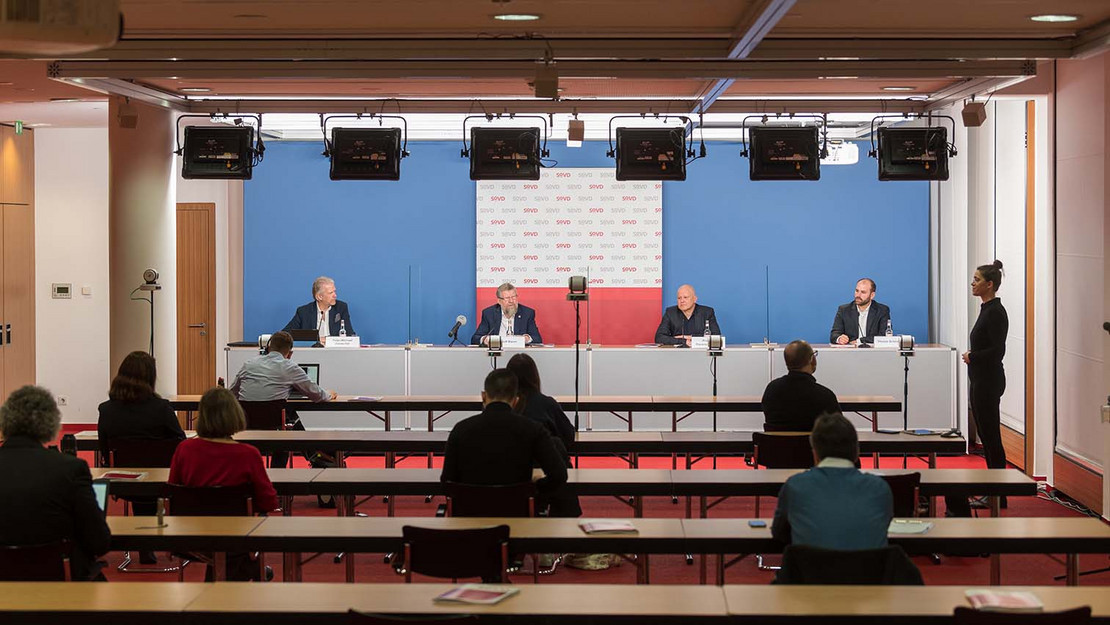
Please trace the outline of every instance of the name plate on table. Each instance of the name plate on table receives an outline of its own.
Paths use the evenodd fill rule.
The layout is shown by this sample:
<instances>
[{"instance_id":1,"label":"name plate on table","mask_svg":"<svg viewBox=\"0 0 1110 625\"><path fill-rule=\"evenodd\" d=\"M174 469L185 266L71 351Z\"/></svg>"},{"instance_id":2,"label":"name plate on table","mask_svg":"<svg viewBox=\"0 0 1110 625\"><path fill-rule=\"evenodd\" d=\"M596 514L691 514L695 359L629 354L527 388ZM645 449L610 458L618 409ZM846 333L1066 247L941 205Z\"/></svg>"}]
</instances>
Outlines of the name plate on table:
<instances>
[{"instance_id":1,"label":"name plate on table","mask_svg":"<svg viewBox=\"0 0 1110 625\"><path fill-rule=\"evenodd\" d=\"M502 349L517 349L521 350L525 349L526 345L524 336L520 335L509 335L501 337L502 341Z\"/></svg>"},{"instance_id":2,"label":"name plate on table","mask_svg":"<svg viewBox=\"0 0 1110 625\"><path fill-rule=\"evenodd\" d=\"M325 348L358 348L360 345L360 341L358 336L327 336L325 339Z\"/></svg>"},{"instance_id":3,"label":"name plate on table","mask_svg":"<svg viewBox=\"0 0 1110 625\"><path fill-rule=\"evenodd\" d=\"M691 337L691 349L709 350L709 336L698 336L696 335ZM723 349L726 345L725 336L720 336L721 344L720 348Z\"/></svg>"},{"instance_id":4,"label":"name plate on table","mask_svg":"<svg viewBox=\"0 0 1110 625\"><path fill-rule=\"evenodd\" d=\"M900 335L887 336L885 335L879 335L874 337L873 347L883 349L900 349L904 338ZM912 337L907 337L910 346L913 345Z\"/></svg>"}]
</instances>

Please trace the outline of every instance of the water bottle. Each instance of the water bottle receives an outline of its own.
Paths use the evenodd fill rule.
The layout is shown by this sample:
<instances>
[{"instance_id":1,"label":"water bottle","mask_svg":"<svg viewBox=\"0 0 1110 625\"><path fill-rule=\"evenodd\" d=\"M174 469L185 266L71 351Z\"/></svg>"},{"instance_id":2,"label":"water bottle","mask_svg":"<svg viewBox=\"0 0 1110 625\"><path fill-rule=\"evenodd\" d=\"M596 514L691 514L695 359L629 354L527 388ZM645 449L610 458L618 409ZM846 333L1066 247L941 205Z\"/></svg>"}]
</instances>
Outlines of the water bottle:
<instances>
[{"instance_id":1,"label":"water bottle","mask_svg":"<svg viewBox=\"0 0 1110 625\"><path fill-rule=\"evenodd\" d=\"M893 336L892 324L890 319L888 319L885 332L886 336Z\"/></svg>"},{"instance_id":2,"label":"water bottle","mask_svg":"<svg viewBox=\"0 0 1110 625\"><path fill-rule=\"evenodd\" d=\"M342 318L340 321L341 327L340 326L339 336L341 336L345 337L347 334L345 327L345 322Z\"/></svg>"},{"instance_id":3,"label":"water bottle","mask_svg":"<svg viewBox=\"0 0 1110 625\"><path fill-rule=\"evenodd\" d=\"M710 323L708 319L707 319L705 323L704 336L707 337L711 336Z\"/></svg>"}]
</instances>

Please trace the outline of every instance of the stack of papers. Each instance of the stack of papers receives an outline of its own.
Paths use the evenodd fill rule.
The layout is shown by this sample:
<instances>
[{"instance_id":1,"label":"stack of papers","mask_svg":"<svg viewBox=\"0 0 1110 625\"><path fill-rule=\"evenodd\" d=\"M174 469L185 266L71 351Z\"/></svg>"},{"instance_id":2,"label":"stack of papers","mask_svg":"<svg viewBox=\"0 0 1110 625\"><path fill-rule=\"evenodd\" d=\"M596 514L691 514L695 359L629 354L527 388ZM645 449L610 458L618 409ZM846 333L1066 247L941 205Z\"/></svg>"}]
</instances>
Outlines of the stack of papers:
<instances>
[{"instance_id":1,"label":"stack of papers","mask_svg":"<svg viewBox=\"0 0 1110 625\"><path fill-rule=\"evenodd\" d=\"M1003 612L1036 612L1043 611L1043 604L1035 594L1024 591L1007 591L984 589L967 589L965 595L976 610Z\"/></svg>"},{"instance_id":2,"label":"stack of papers","mask_svg":"<svg viewBox=\"0 0 1110 625\"><path fill-rule=\"evenodd\" d=\"M932 522L910 519L893 519L888 528L888 534L897 535L904 535L923 534L929 531L933 526Z\"/></svg>"},{"instance_id":3,"label":"stack of papers","mask_svg":"<svg viewBox=\"0 0 1110 625\"><path fill-rule=\"evenodd\" d=\"M637 534L638 531L631 521L616 519L602 519L588 520L582 519L578 524L583 531L588 534Z\"/></svg>"},{"instance_id":4,"label":"stack of papers","mask_svg":"<svg viewBox=\"0 0 1110 625\"><path fill-rule=\"evenodd\" d=\"M435 601L468 603L489 605L497 603L508 597L518 593L520 588L501 585L479 584L464 584L435 597Z\"/></svg>"},{"instance_id":5,"label":"stack of papers","mask_svg":"<svg viewBox=\"0 0 1110 625\"><path fill-rule=\"evenodd\" d=\"M105 473L101 476L103 479L124 481L125 480L141 480L147 475L146 472L141 472L117 470L113 470Z\"/></svg>"}]
</instances>

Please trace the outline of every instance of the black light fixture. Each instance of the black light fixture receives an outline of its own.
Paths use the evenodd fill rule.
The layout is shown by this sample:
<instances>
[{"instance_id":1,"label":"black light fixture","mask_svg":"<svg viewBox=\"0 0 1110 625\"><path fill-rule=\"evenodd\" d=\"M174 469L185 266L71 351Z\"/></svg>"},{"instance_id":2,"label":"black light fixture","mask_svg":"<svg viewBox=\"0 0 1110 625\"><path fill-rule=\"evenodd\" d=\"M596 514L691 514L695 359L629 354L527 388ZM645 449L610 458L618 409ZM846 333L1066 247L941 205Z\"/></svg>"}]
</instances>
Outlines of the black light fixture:
<instances>
[{"instance_id":1,"label":"black light fixture","mask_svg":"<svg viewBox=\"0 0 1110 625\"><path fill-rule=\"evenodd\" d=\"M749 158L749 178L754 181L773 180L806 180L815 181L820 179L820 160L828 156L827 115L788 114L786 119L805 118L818 120L812 125L788 127L768 124L768 115L745 117L742 123L742 133L746 128L748 141L741 155ZM758 118L762 125L747 127L748 119Z\"/></svg>"},{"instance_id":2,"label":"black light fixture","mask_svg":"<svg viewBox=\"0 0 1110 625\"><path fill-rule=\"evenodd\" d=\"M615 177L617 181L638 180L663 180L684 181L686 177L686 165L694 160L693 139L686 131L693 123L687 116L674 116L683 122L683 126L647 127L617 127L615 133L616 139L614 147L613 121L622 118L646 118L646 114L636 115L618 115L609 119L609 149L606 155L617 160ZM704 140L702 140L701 155L705 154ZM663 116L662 121L667 121L669 117Z\"/></svg>"},{"instance_id":3,"label":"black light fixture","mask_svg":"<svg viewBox=\"0 0 1110 625\"><path fill-rule=\"evenodd\" d=\"M365 116L382 124L384 119L399 119L403 127L377 128L354 128L332 127L329 140L327 125L329 121L342 118L362 120L364 114L346 115L321 115L321 128L324 135L325 148L323 154L330 158L330 180L400 180L400 161L409 155L407 148L407 120L402 116L371 114Z\"/></svg>"},{"instance_id":4,"label":"black light fixture","mask_svg":"<svg viewBox=\"0 0 1110 625\"><path fill-rule=\"evenodd\" d=\"M930 125L914 127L880 127L876 132L875 123L885 118L909 119L909 115L882 115L874 117L871 123L871 148L869 155L878 159L878 180L883 181L915 180L932 181L944 181L949 179L948 159L957 155L956 147L948 141L948 131L945 127L931 125L934 120L949 120L954 132L955 122L950 116L928 114L917 118L926 119Z\"/></svg>"},{"instance_id":5,"label":"black light fixture","mask_svg":"<svg viewBox=\"0 0 1110 625\"><path fill-rule=\"evenodd\" d=\"M222 113L209 115L182 115L177 118L177 148L174 153L182 157L182 177L186 179L234 179L251 180L253 167L262 162L265 148L261 135L261 114L243 114L231 115ZM184 143L180 139L180 124L183 119L199 117L214 120L231 120L234 126L186 126L184 130ZM254 119L257 127L242 123L246 119Z\"/></svg>"},{"instance_id":6,"label":"black light fixture","mask_svg":"<svg viewBox=\"0 0 1110 625\"><path fill-rule=\"evenodd\" d=\"M551 155L546 146L548 134L548 119L538 115L507 115L508 119L539 119L543 122L542 130L538 127L470 127L470 141L468 146L466 137L467 123L473 119L485 119L489 121L503 118L502 114L487 114L483 116L467 116L463 122L463 148L460 153L462 157L470 159L470 180L540 180L540 170L543 166L542 159Z\"/></svg>"}]
</instances>

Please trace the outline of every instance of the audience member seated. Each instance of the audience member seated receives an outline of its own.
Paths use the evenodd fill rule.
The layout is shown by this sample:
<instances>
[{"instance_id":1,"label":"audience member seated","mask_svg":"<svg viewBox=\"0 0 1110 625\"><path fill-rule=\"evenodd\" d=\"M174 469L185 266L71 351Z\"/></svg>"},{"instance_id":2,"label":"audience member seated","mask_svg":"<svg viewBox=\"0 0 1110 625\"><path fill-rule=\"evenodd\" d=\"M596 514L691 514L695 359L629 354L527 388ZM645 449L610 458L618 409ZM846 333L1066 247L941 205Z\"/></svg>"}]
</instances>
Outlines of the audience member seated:
<instances>
[{"instance_id":1,"label":"audience member seated","mask_svg":"<svg viewBox=\"0 0 1110 625\"><path fill-rule=\"evenodd\" d=\"M517 376L518 384L516 408L517 412L543 426L552 437L556 447L568 468L572 466L569 457L568 449L574 442L575 428L557 401L552 397L542 394L540 376L535 361L527 354L520 353L512 356L505 367ZM577 496L563 488L540 495L537 505L538 510L550 507L550 517L576 517L581 515L581 508Z\"/></svg>"},{"instance_id":2,"label":"audience member seated","mask_svg":"<svg viewBox=\"0 0 1110 625\"><path fill-rule=\"evenodd\" d=\"M85 460L47 449L44 445L56 437L60 428L61 417L53 396L45 389L35 386L24 386L11 394L0 409L0 434L5 439L0 449L0 475L5 476L0 482L0 545L32 545L66 541L70 544L71 579L77 581L104 580L97 558L109 550L110 532L93 493L91 473Z\"/></svg>"},{"instance_id":3,"label":"audience member seated","mask_svg":"<svg viewBox=\"0 0 1110 625\"><path fill-rule=\"evenodd\" d=\"M546 475L535 484L540 494L549 493L565 484L567 480L565 459L558 452L555 441L543 426L514 412L514 405L517 401L518 383L516 375L506 369L495 369L486 376L482 393L483 412L460 421L450 432L446 445L441 480L476 485L507 485L532 481L533 466L539 466Z\"/></svg>"},{"instance_id":4,"label":"audience member seated","mask_svg":"<svg viewBox=\"0 0 1110 625\"><path fill-rule=\"evenodd\" d=\"M783 352L788 374L768 383L762 398L762 409L765 415L765 431L796 431L807 432L812 430L816 418L823 414L841 412L836 396L831 390L816 382L814 375L817 368L817 352L804 340L795 340L787 345Z\"/></svg>"},{"instance_id":5,"label":"audience member seated","mask_svg":"<svg viewBox=\"0 0 1110 625\"><path fill-rule=\"evenodd\" d=\"M121 438L185 440L185 435L168 400L157 395L155 391L156 375L156 360L146 352L136 351L127 355L120 365L117 375L112 381L109 391L109 400L99 404L98 435L103 464L107 464L110 441ZM156 502L150 498L130 499L134 515L151 516L155 514ZM139 557L142 564L152 564L157 562L153 552L142 552Z\"/></svg>"},{"instance_id":6,"label":"audience member seated","mask_svg":"<svg viewBox=\"0 0 1110 625\"><path fill-rule=\"evenodd\" d=\"M245 429L245 417L241 407L229 390L217 387L207 391L200 399L196 424L197 437L181 442L173 458L168 481L172 484L193 487L237 486L249 483L253 491L252 503L255 513L267 513L278 509L277 493L267 475L261 454L255 447L233 440L231 436ZM250 565L246 553L228 553L227 580L248 581L257 574L257 568Z\"/></svg>"},{"instance_id":7,"label":"audience member seated","mask_svg":"<svg viewBox=\"0 0 1110 625\"><path fill-rule=\"evenodd\" d=\"M772 527L772 536L783 543L803 545L833 550L858 550L875 549L887 546L888 528L893 515L892 491L881 477L863 473L856 467L859 453L858 438L854 427L842 414L825 414L818 418L810 435L816 466L787 480L780 490Z\"/></svg>"}]
</instances>

